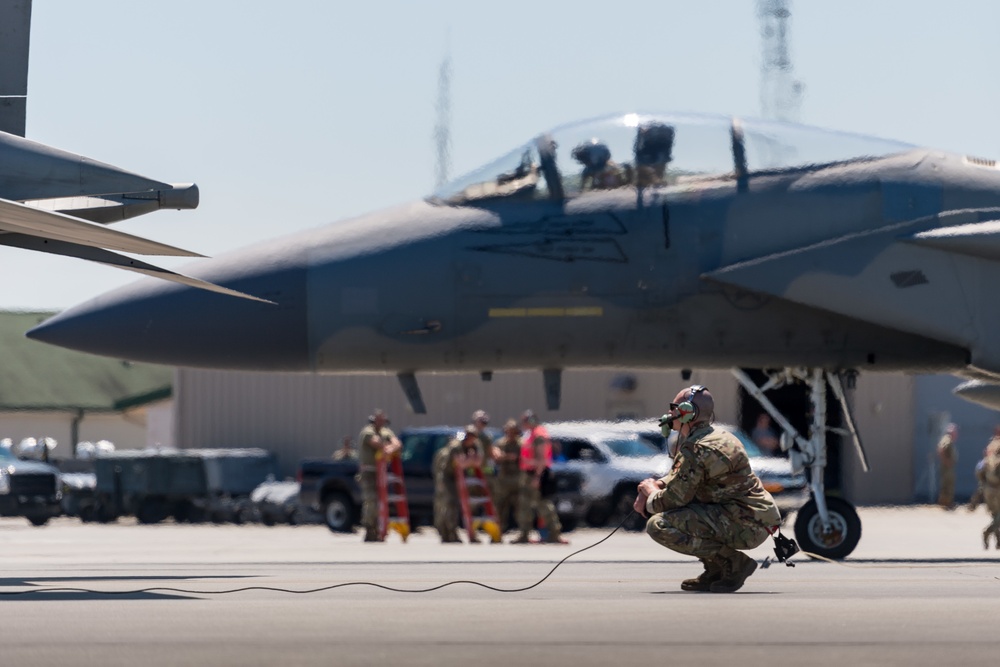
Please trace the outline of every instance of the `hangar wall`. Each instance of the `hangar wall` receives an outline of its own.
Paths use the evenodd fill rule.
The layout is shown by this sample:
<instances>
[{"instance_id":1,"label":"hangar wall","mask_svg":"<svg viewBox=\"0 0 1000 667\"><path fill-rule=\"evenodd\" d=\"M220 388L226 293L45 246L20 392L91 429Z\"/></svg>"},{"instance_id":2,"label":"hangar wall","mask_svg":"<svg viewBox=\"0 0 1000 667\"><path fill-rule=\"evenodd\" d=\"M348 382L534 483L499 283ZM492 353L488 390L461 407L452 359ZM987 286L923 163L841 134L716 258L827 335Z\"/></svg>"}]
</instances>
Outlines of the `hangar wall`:
<instances>
[{"instance_id":1,"label":"hangar wall","mask_svg":"<svg viewBox=\"0 0 1000 667\"><path fill-rule=\"evenodd\" d=\"M842 445L841 459L844 495L858 505L896 504L914 502L914 478L913 474L914 442L913 397L915 384L919 378L899 373L861 373L858 377L856 387L851 398L856 422L869 463L870 472L865 473L853 445L847 439Z\"/></svg>"},{"instance_id":2,"label":"hangar wall","mask_svg":"<svg viewBox=\"0 0 1000 667\"><path fill-rule=\"evenodd\" d=\"M315 375L178 369L174 384L176 445L182 447L263 447L277 452L283 475L293 475L300 458L330 456L345 435L356 437L374 407L382 407L391 416L393 429L444 424L465 425L475 409L486 409L496 426L530 408L546 421L577 419L609 419L626 415L653 418L662 414L678 389L695 382L711 387L718 406L717 419L729 423L736 423L736 384L727 371L695 372L687 382L681 379L680 371L564 370L561 410L553 412L546 411L542 375L539 371L495 372L491 381L483 382L477 373L417 375L429 414L413 415L394 375Z\"/></svg>"},{"instance_id":3,"label":"hangar wall","mask_svg":"<svg viewBox=\"0 0 1000 667\"><path fill-rule=\"evenodd\" d=\"M355 438L373 407L386 408L397 431L408 426L465 424L474 410L484 408L491 414L495 426L531 407L545 420L612 418L623 415L657 417L680 387L699 382L711 388L718 404L717 421L738 424L738 386L728 371L695 371L690 380L681 380L680 370L565 370L561 411L546 412L540 371L496 372L491 382L483 382L477 374L426 374L418 377L429 414L412 414L394 375L317 375L177 369L174 384L175 407L173 436L180 447L264 447L277 453L283 476L294 475L299 459L329 456L346 434ZM843 445L843 494L857 504L891 504L912 502L919 497L920 434L916 425L927 417L917 416L914 395L923 379L898 373L862 373L851 396L872 471L864 474L851 444ZM947 385L928 387L929 394L949 393L956 380L945 375Z\"/></svg>"}]
</instances>

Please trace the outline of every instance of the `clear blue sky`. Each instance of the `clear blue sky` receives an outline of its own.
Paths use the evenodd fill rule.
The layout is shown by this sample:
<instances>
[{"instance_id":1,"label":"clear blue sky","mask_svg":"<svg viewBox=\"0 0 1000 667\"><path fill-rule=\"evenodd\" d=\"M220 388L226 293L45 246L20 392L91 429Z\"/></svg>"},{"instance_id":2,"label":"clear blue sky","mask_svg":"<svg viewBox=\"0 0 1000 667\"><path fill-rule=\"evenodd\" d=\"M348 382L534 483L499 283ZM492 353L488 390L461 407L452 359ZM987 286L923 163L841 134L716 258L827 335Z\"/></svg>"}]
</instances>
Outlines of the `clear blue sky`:
<instances>
[{"instance_id":1,"label":"clear blue sky","mask_svg":"<svg viewBox=\"0 0 1000 667\"><path fill-rule=\"evenodd\" d=\"M448 45L453 59L452 113L453 175L473 169L552 126L575 119L634 109L759 115L760 39L752 0L573 2L368 1L174 0L170 2L34 0L27 128L28 137L162 180L199 183L203 204L195 211L161 212L123 223L118 228L210 255L422 196L434 188L434 151L432 138L438 67ZM987 157L1000 157L1000 87L995 46L1000 4L994 0L929 1L925 0L797 0L792 4L791 47L796 76L806 85L800 116L802 123L887 137ZM135 279L129 273L78 261L0 247L4 285L0 308L53 309L68 306ZM183 268L184 261L154 258L154 263Z\"/></svg>"}]
</instances>

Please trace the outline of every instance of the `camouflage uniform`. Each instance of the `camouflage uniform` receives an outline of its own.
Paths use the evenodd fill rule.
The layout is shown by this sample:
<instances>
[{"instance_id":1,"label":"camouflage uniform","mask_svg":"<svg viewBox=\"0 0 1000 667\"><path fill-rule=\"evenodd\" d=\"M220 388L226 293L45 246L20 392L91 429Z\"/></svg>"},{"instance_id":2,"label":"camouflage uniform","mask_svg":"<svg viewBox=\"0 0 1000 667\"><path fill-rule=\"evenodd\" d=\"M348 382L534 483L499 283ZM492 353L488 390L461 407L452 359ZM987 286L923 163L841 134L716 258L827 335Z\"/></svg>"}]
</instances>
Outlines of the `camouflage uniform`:
<instances>
[{"instance_id":1,"label":"camouflage uniform","mask_svg":"<svg viewBox=\"0 0 1000 667\"><path fill-rule=\"evenodd\" d=\"M515 455L519 458L509 461L500 461L495 486L494 501L502 533L509 528L510 517L512 512L516 515L519 505L520 487L521 489L519 461L521 446L520 437L505 438L498 444L502 455Z\"/></svg>"},{"instance_id":2,"label":"camouflage uniform","mask_svg":"<svg viewBox=\"0 0 1000 667\"><path fill-rule=\"evenodd\" d=\"M976 469L976 473L987 509L991 516L991 522L983 532L984 549L989 547L989 539L992 534L996 543L996 548L1000 550L1000 442L997 447L987 447L987 455Z\"/></svg>"},{"instance_id":3,"label":"camouflage uniform","mask_svg":"<svg viewBox=\"0 0 1000 667\"><path fill-rule=\"evenodd\" d=\"M435 484L434 503L434 525L441 537L442 543L460 542L458 535L458 524L459 504L452 462L455 455L461 448L461 442L457 439L450 442L435 453L432 464Z\"/></svg>"},{"instance_id":4,"label":"camouflage uniform","mask_svg":"<svg viewBox=\"0 0 1000 667\"><path fill-rule=\"evenodd\" d=\"M679 446L670 472L661 480L665 486L647 499L646 510L652 514L645 529L655 541L672 550L700 558L707 572L698 579L685 581L681 586L686 590L713 590L709 585L726 573L726 568L756 568L756 563L737 551L758 547L780 523L780 514L772 498L752 471L743 446L735 436L705 423L696 427Z\"/></svg>"},{"instance_id":5,"label":"camouflage uniform","mask_svg":"<svg viewBox=\"0 0 1000 667\"><path fill-rule=\"evenodd\" d=\"M365 530L365 541L378 540L378 497L376 479L377 451L369 445L372 438L377 436L385 443L396 436L387 426L376 432L373 424L368 424L360 433L358 438L359 446L358 458L359 464L359 471L356 478L361 489L362 499L361 525Z\"/></svg>"},{"instance_id":6,"label":"camouflage uniform","mask_svg":"<svg viewBox=\"0 0 1000 667\"><path fill-rule=\"evenodd\" d=\"M954 505L955 483L955 466L958 456L952 435L945 434L937 445L936 449L941 466L939 494L937 502L941 507L950 508Z\"/></svg>"},{"instance_id":7,"label":"camouflage uniform","mask_svg":"<svg viewBox=\"0 0 1000 667\"><path fill-rule=\"evenodd\" d=\"M552 501L542 496L540 488L536 488L534 481L536 477L537 471L532 469L526 469L526 460L525 448L522 444L522 453L520 487L520 491L516 518L520 532L517 542L523 543L529 541L529 534L532 528L536 512L543 522L548 532L546 541L558 543L562 541L561 534L561 524ZM536 448L536 453L532 458L538 458L537 447L541 442L548 441L548 435L542 427L536 426L531 442Z\"/></svg>"},{"instance_id":8,"label":"camouflage uniform","mask_svg":"<svg viewBox=\"0 0 1000 667\"><path fill-rule=\"evenodd\" d=\"M485 431L478 432L478 446L479 452L482 458L482 470L491 498L496 499L496 475L497 477L496 463L493 457L493 438Z\"/></svg>"},{"instance_id":9,"label":"camouflage uniform","mask_svg":"<svg viewBox=\"0 0 1000 667\"><path fill-rule=\"evenodd\" d=\"M616 188L626 184L626 180L623 170L614 162L609 160L603 167L590 172L583 175L582 182L583 189L599 190Z\"/></svg>"}]
</instances>

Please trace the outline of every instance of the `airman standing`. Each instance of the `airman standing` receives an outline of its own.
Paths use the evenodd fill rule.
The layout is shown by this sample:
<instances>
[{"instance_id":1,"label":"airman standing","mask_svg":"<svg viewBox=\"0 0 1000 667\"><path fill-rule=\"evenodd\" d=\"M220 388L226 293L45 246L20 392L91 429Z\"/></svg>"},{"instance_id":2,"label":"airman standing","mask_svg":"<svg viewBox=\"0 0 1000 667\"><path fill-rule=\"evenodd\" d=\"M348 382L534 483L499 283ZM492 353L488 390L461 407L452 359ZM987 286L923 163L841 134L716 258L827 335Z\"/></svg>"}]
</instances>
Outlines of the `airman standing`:
<instances>
[{"instance_id":1,"label":"airman standing","mask_svg":"<svg viewBox=\"0 0 1000 667\"><path fill-rule=\"evenodd\" d=\"M530 543L530 533L536 512L542 520L547 530L546 542L563 544L567 543L561 536L561 525L555 509L551 501L542 495L543 479L549 474L552 461L552 446L547 431L532 411L528 410L521 417L522 427L529 433L523 440L519 465L521 470L520 493L517 520L520 534L515 543Z\"/></svg>"},{"instance_id":2,"label":"airman standing","mask_svg":"<svg viewBox=\"0 0 1000 667\"><path fill-rule=\"evenodd\" d=\"M336 461L340 461L357 460L357 453L354 448L352 438L348 435L343 438L341 447L333 453L333 459Z\"/></svg>"},{"instance_id":3,"label":"airman standing","mask_svg":"<svg viewBox=\"0 0 1000 667\"><path fill-rule=\"evenodd\" d=\"M436 452L433 458L432 467L434 478L434 499L433 503L434 525L440 536L442 543L460 543L457 530L458 524L457 514L459 510L454 475L449 466L452 454L451 449L456 440L452 440Z\"/></svg>"},{"instance_id":4,"label":"airman standing","mask_svg":"<svg viewBox=\"0 0 1000 667\"><path fill-rule=\"evenodd\" d=\"M983 540L984 548L988 549L991 534L994 539L996 548L1000 550L1000 440L995 436L986 449L984 458L976 468L976 474L982 493L983 499L991 516L991 522L983 532Z\"/></svg>"},{"instance_id":5,"label":"airman standing","mask_svg":"<svg viewBox=\"0 0 1000 667\"><path fill-rule=\"evenodd\" d=\"M458 531L458 518L460 507L456 477L457 472L469 467L478 467L482 465L482 457L478 450L478 432L474 425L469 424L463 432L454 439L435 456L435 523L441 536L442 542L459 542ZM479 542L478 538L474 537L471 542Z\"/></svg>"},{"instance_id":6,"label":"airman standing","mask_svg":"<svg viewBox=\"0 0 1000 667\"><path fill-rule=\"evenodd\" d=\"M520 489L520 470L521 444L520 430L516 421L510 418L504 426L504 436L497 444L498 473L495 486L494 502L500 524L501 533L510 528L510 518L512 514L517 515L519 503Z\"/></svg>"},{"instance_id":7,"label":"airman standing","mask_svg":"<svg viewBox=\"0 0 1000 667\"><path fill-rule=\"evenodd\" d=\"M401 448L401 443L392 431L387 427L389 420L382 409L376 409L368 419L368 423L359 434L359 470L357 478L362 494L362 510L361 523L365 531L364 542L380 541L378 531L378 494L376 478L376 467L383 458L396 455Z\"/></svg>"},{"instance_id":8,"label":"airman standing","mask_svg":"<svg viewBox=\"0 0 1000 667\"><path fill-rule=\"evenodd\" d=\"M936 451L940 466L940 484L937 504L946 509L950 510L954 507L955 484L955 468L958 458L958 452L955 444L958 434L958 426L951 422L947 427L945 433L936 446Z\"/></svg>"},{"instance_id":9,"label":"airman standing","mask_svg":"<svg viewBox=\"0 0 1000 667\"><path fill-rule=\"evenodd\" d=\"M496 460L497 452L494 447L493 438L486 429L490 421L489 415L483 410L476 410L472 416L472 424L476 429L480 454L482 458L482 470L491 497L495 497L496 469Z\"/></svg>"}]
</instances>

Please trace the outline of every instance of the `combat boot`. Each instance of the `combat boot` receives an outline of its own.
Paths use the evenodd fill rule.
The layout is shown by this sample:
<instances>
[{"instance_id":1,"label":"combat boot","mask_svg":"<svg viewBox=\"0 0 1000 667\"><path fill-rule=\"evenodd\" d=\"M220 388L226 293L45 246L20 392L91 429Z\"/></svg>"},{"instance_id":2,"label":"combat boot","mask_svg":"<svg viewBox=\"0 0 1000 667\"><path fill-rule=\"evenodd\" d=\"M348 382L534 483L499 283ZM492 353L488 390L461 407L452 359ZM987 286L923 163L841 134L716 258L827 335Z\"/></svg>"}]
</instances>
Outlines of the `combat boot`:
<instances>
[{"instance_id":1,"label":"combat boot","mask_svg":"<svg viewBox=\"0 0 1000 667\"><path fill-rule=\"evenodd\" d=\"M757 562L753 559L739 551L734 550L732 555L720 555L723 565L721 578L711 584L709 590L714 593L731 593L740 589L746 580L757 568Z\"/></svg>"},{"instance_id":2,"label":"combat boot","mask_svg":"<svg viewBox=\"0 0 1000 667\"><path fill-rule=\"evenodd\" d=\"M715 559L702 558L701 561L704 566L704 572L696 578L687 579L681 582L681 590L690 591L709 592L711 584L721 579L723 575L723 567L721 562Z\"/></svg>"}]
</instances>

